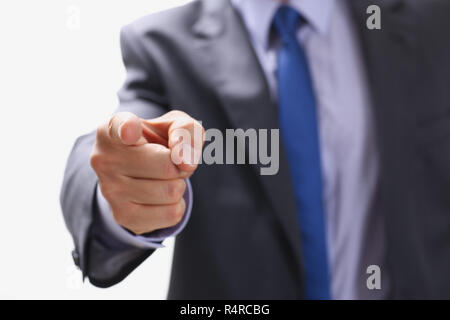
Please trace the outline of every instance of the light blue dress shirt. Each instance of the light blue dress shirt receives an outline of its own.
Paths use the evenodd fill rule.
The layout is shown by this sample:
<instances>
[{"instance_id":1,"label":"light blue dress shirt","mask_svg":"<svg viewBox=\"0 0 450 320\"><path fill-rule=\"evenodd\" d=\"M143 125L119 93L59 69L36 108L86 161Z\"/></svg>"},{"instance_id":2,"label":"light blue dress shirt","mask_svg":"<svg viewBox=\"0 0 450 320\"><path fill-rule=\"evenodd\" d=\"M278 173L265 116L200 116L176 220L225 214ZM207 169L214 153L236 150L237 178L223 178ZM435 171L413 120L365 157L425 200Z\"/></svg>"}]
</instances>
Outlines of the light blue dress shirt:
<instances>
[{"instance_id":1,"label":"light blue dress shirt","mask_svg":"<svg viewBox=\"0 0 450 320\"><path fill-rule=\"evenodd\" d=\"M385 298L388 293L388 274L384 261L384 247L383 226L380 213L374 210L377 185L378 169L376 144L369 99L369 94L355 31L344 0L292 0L288 3L300 12L309 23L298 31L298 40L303 46L308 58L317 101L320 143L322 162L326 230L329 261L330 265L332 299L376 299ZM250 36L251 42L270 86L272 99L276 100L277 84L276 78L277 62L277 39L272 39L270 31L273 17L281 3L274 0L230 0L241 16ZM98 189L97 193L101 214L106 225L115 236L128 244L143 248L156 248L162 246L159 242L166 237L178 234L184 227L189 217L192 204L192 188L188 185L187 197L189 205L183 220L179 225L152 238L134 237L122 229L114 220L108 205ZM366 272L369 265L378 265L381 269L381 290L369 290L365 282L369 276Z\"/></svg>"}]
</instances>

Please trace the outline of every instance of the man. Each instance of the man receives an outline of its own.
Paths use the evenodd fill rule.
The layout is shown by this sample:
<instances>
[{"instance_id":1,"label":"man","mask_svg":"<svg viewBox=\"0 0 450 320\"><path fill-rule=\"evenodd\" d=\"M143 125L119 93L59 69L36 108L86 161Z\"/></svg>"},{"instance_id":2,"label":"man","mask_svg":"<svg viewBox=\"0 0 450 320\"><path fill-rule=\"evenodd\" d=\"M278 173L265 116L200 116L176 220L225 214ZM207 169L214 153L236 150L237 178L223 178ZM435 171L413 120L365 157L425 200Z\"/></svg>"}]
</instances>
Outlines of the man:
<instances>
[{"instance_id":1,"label":"man","mask_svg":"<svg viewBox=\"0 0 450 320\"><path fill-rule=\"evenodd\" d=\"M118 283L158 248L166 237L177 235L169 294L169 298L302 299L325 299L450 298L450 89L450 43L445 36L450 28L450 2L443 0L321 0L274 1L270 0L203 0L141 19L122 29L121 43L127 78L119 95L120 105L117 113L96 132L78 139L68 162L61 198L64 215L75 242L74 260L94 285L107 287ZM280 169L276 175L260 176L257 165L198 165L193 161L174 162L174 148L179 144L180 130L196 131L201 125L193 119L199 119L206 128L281 129ZM375 4L381 8L381 30L367 28L367 7ZM191 160L198 151L199 140L182 147Z\"/></svg>"}]
</instances>

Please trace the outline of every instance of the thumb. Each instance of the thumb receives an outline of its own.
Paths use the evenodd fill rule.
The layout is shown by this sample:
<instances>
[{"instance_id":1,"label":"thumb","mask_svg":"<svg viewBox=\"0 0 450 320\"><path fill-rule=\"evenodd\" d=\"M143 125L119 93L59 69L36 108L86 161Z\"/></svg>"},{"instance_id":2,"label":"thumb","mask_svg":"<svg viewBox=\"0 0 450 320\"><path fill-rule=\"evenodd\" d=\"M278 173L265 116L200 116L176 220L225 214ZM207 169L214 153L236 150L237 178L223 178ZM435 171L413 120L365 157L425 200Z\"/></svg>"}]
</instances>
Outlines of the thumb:
<instances>
[{"instance_id":1,"label":"thumb","mask_svg":"<svg viewBox=\"0 0 450 320\"><path fill-rule=\"evenodd\" d=\"M119 112L114 115L111 119L109 123L108 130L109 137L113 140L117 142L121 143L125 145L139 145L145 143L146 141L142 134L142 130L141 119L132 113L128 112Z\"/></svg>"}]
</instances>

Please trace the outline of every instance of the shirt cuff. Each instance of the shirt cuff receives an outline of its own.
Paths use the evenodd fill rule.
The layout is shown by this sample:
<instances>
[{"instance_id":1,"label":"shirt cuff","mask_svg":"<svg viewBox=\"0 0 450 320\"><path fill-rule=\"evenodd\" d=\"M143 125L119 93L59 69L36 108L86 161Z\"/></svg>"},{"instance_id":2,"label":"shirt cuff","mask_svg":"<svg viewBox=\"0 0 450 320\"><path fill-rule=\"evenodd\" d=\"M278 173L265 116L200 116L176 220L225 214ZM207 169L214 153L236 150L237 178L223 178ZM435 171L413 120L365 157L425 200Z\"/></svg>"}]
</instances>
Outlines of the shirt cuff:
<instances>
[{"instance_id":1,"label":"shirt cuff","mask_svg":"<svg viewBox=\"0 0 450 320\"><path fill-rule=\"evenodd\" d=\"M183 197L186 203L186 210L181 221L176 225L172 227L154 231L145 235L133 235L120 226L115 220L109 205L107 201L102 194L98 185L97 187L96 198L98 204L99 214L102 223L109 232L118 240L124 243L138 248L147 249L155 249L165 247L161 242L167 238L179 234L185 227L191 215L193 200L193 191L189 179L186 179L186 183L187 187Z\"/></svg>"}]
</instances>

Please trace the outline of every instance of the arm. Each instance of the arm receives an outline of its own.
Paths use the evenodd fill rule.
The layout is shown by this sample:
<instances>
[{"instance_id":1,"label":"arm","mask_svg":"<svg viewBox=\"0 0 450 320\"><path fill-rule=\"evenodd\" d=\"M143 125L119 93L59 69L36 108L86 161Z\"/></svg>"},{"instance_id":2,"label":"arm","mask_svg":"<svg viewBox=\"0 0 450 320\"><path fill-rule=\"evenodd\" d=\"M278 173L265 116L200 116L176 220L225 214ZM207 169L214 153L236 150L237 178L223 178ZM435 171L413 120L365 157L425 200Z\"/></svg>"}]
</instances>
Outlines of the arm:
<instances>
[{"instance_id":1,"label":"arm","mask_svg":"<svg viewBox=\"0 0 450 320\"><path fill-rule=\"evenodd\" d=\"M101 200L104 196L98 193L99 175L90 167L91 154L99 132L82 137L78 139L72 151L68 161L61 193L61 203L65 221L75 243L74 260L81 269L84 277L88 277L93 284L102 287L111 286L121 281L154 251L154 246L137 245L117 236L106 222L105 216L106 210L103 202L103 212L97 200ZM132 25L123 28L121 35L121 43L123 59L127 72L127 76L123 87L119 93L120 105L118 111L128 111L144 119L152 119L168 111L168 106L153 63L149 58L145 56L139 40L135 35ZM155 234L165 228L151 229L155 241L161 242L164 237L160 236L155 239ZM118 212L116 207L115 216L123 217L125 212ZM143 244L144 240L141 236L139 244ZM129 239L134 239L131 233Z\"/></svg>"}]
</instances>

